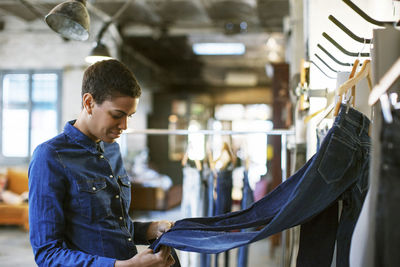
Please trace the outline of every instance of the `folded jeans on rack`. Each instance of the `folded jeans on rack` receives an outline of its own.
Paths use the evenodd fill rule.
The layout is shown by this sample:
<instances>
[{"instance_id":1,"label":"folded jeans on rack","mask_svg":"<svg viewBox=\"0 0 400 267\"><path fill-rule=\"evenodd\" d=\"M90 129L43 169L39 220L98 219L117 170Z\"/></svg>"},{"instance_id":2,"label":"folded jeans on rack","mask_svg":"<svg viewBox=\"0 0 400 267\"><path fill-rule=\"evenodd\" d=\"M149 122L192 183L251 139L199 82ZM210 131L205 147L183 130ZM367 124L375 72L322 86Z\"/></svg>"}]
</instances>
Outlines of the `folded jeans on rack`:
<instances>
[{"instance_id":1,"label":"folded jeans on rack","mask_svg":"<svg viewBox=\"0 0 400 267\"><path fill-rule=\"evenodd\" d=\"M368 168L370 140L368 134L369 120L362 114L351 108L342 107L339 115L323 142L319 151L298 171L270 193L247 209L209 218L190 218L177 221L172 229L160 237L150 248L157 250L160 245L167 245L181 250L208 253L217 253L254 242L297 225L305 223L334 203L344 193L362 195L367 191L368 185ZM350 239L352 231L351 226L353 221L356 222L361 201L355 201L344 207L340 225L343 234L351 234L342 239ZM232 230L240 229L263 226L262 230L249 232L228 232ZM323 235L319 242L324 242Z\"/></svg>"}]
</instances>

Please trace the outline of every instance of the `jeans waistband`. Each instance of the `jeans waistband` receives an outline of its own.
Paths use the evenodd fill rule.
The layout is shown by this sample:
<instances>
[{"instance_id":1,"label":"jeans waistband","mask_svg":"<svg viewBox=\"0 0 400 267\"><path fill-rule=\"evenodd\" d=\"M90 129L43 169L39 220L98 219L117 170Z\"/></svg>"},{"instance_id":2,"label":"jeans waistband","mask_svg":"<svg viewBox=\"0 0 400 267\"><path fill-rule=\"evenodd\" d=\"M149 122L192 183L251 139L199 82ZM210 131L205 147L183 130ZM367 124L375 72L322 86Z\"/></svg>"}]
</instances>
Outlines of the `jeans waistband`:
<instances>
[{"instance_id":1,"label":"jeans waistband","mask_svg":"<svg viewBox=\"0 0 400 267\"><path fill-rule=\"evenodd\" d=\"M348 106L342 104L339 114L336 118L334 124L335 125L340 128L348 134L355 137L355 140L359 140L363 143L370 143L369 138L364 139L362 138L360 139L361 136L369 136L369 132L370 120L363 114L355 109Z\"/></svg>"}]
</instances>

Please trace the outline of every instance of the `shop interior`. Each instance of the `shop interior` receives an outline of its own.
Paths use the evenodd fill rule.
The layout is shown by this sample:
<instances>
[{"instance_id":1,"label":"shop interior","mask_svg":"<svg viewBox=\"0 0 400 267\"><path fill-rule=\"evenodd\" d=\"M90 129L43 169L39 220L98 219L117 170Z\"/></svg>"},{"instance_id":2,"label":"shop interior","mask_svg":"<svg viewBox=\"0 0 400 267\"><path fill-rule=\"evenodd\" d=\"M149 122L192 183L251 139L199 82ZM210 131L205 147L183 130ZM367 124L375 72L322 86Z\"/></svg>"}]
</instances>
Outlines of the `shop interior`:
<instances>
[{"instance_id":1,"label":"shop interior","mask_svg":"<svg viewBox=\"0 0 400 267\"><path fill-rule=\"evenodd\" d=\"M79 4L80 8L69 10L79 24L62 25L55 23L57 6L67 2L60 0L0 0L0 266L37 266L29 240L28 197L28 168L33 152L38 145L62 132L66 122L76 119L81 109L81 84L84 70L96 61L114 58L124 63L134 74L142 89L138 110L128 121L128 128L118 140L124 164L131 183L130 217L134 220L152 220L165 219L176 221L186 218L214 216L248 209L275 192L303 172L307 174L307 162L321 164L317 171L329 187L353 170L353 177L366 176L362 184L355 182L339 188L342 192L326 203L334 189L323 195L309 187L305 193L307 208L295 208L285 221L286 204L281 204L273 219L267 219L245 229L226 230L232 235L236 232L253 231L259 240L218 253L205 254L177 249L181 267L230 266L269 267L316 266L400 266L400 254L393 252L400 247L400 231L390 226L400 221L390 216L398 207L399 182L385 182L385 171L399 174L400 142L396 134L388 135L400 124L400 0L68 0L69 4ZM350 216L351 231L346 233L350 243L342 250L335 231L331 247L320 248L321 236L328 235L325 228L319 233L314 232L315 240L305 240L305 230L313 227L316 218L336 204L336 215L327 219L341 226L347 206L345 197L351 188L359 188L362 194L357 212ZM361 116L368 141L360 141L361 132L354 138L338 120L354 114ZM352 142L370 147L368 152L361 152L352 146ZM307 259L306 246L317 254L316 259ZM226 174L224 185L229 184L224 193L217 189ZM77 17L82 10L87 14L86 21ZM296 221L295 217L303 215L311 209L310 215ZM282 217L282 222L275 229L273 223ZM282 200L290 204L294 194ZM322 170L325 160L330 169ZM300 186L293 189L293 194L300 192ZM342 140L340 136L342 132L349 134ZM223 210L214 209L219 205L226 206ZM342 156L347 149L353 154Z\"/></svg>"}]
</instances>

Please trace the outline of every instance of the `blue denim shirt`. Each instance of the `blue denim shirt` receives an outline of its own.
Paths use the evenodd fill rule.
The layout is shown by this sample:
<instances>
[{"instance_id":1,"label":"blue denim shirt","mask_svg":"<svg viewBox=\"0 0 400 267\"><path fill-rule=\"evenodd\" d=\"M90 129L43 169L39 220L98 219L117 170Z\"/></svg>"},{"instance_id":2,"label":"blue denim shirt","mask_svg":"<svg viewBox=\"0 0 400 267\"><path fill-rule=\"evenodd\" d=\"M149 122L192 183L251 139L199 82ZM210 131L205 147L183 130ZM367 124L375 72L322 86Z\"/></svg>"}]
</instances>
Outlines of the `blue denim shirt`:
<instances>
[{"instance_id":1,"label":"blue denim shirt","mask_svg":"<svg viewBox=\"0 0 400 267\"><path fill-rule=\"evenodd\" d=\"M114 266L116 259L123 260L133 257L137 252L135 244L149 244L145 237L149 223L132 222L128 213L131 198L130 181L124 168L118 143L100 143L101 149L96 149L96 143L73 126L74 120L65 124L64 132L37 147L34 152L29 168L29 209L30 239L36 262L39 266Z\"/></svg>"}]
</instances>

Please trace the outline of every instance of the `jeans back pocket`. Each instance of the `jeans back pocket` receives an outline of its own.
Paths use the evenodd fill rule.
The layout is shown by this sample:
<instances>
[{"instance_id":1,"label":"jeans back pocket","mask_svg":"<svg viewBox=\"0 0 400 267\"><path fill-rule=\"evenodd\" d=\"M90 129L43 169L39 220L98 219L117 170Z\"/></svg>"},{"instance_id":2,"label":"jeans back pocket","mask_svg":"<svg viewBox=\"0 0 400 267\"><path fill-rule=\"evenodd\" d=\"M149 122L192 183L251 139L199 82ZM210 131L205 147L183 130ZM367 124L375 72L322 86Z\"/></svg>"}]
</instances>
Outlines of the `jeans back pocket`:
<instances>
[{"instance_id":1,"label":"jeans back pocket","mask_svg":"<svg viewBox=\"0 0 400 267\"><path fill-rule=\"evenodd\" d=\"M350 166L352 165L354 156L356 149L347 144L334 136L332 136L323 155L318 167L318 171L326 183L329 184L340 181Z\"/></svg>"}]
</instances>

